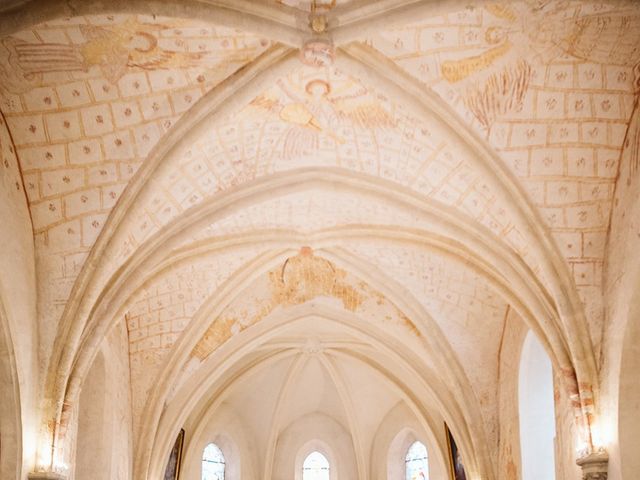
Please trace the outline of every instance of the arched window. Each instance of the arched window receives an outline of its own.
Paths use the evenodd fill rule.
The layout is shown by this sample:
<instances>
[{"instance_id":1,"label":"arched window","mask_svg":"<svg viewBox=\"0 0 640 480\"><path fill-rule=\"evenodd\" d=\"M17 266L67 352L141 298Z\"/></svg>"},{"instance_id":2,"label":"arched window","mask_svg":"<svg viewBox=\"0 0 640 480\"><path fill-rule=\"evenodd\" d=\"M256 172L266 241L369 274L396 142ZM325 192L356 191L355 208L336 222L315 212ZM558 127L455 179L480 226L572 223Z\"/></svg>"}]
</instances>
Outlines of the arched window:
<instances>
[{"instance_id":1,"label":"arched window","mask_svg":"<svg viewBox=\"0 0 640 480\"><path fill-rule=\"evenodd\" d=\"M405 476L406 480L429 480L428 457L428 453L426 447L423 443L416 441L408 449L405 459Z\"/></svg>"},{"instance_id":2,"label":"arched window","mask_svg":"<svg viewBox=\"0 0 640 480\"><path fill-rule=\"evenodd\" d=\"M524 342L520 361L519 384L519 410L522 466L522 480L532 480L543 478L551 480L555 479L554 442L555 434L555 422L553 376L552 366L549 358L541 344L533 333L529 332Z\"/></svg>"},{"instance_id":3,"label":"arched window","mask_svg":"<svg viewBox=\"0 0 640 480\"><path fill-rule=\"evenodd\" d=\"M326 457L321 453L317 451L314 451L305 458L303 465L302 480L330 480L330 464Z\"/></svg>"},{"instance_id":4,"label":"arched window","mask_svg":"<svg viewBox=\"0 0 640 480\"><path fill-rule=\"evenodd\" d=\"M204 449L202 461L202 480L224 480L225 476L225 459L223 454L219 447L215 443L210 443Z\"/></svg>"}]
</instances>

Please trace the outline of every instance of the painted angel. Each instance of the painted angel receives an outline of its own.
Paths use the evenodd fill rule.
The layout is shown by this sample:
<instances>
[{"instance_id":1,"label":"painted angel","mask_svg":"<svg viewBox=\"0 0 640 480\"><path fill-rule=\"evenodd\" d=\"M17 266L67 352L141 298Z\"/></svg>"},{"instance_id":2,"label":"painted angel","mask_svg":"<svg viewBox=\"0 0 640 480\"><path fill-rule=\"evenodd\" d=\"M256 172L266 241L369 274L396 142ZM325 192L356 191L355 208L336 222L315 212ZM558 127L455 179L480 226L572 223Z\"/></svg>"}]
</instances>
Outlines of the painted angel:
<instances>
[{"instance_id":1,"label":"painted angel","mask_svg":"<svg viewBox=\"0 0 640 480\"><path fill-rule=\"evenodd\" d=\"M393 128L396 124L392 116L370 96L364 88L352 95L332 96L330 84L324 80L315 79L308 82L305 87L305 93L302 97L294 94L281 81L277 83L285 97L278 97L274 91L258 96L249 104L254 108L277 117L291 126L286 132L283 144L283 154L285 158L292 158L317 151L321 135L328 137L340 146L346 141L337 133L341 127L355 127L361 129Z\"/></svg>"}]
</instances>

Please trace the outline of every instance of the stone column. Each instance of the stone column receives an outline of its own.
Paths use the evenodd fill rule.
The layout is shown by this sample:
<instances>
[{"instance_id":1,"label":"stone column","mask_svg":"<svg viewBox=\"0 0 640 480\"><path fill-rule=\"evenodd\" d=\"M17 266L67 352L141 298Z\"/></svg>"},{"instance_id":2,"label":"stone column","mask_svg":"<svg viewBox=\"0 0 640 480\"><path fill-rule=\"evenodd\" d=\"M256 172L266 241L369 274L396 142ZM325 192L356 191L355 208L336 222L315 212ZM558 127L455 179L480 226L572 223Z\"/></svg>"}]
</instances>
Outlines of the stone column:
<instances>
[{"instance_id":1,"label":"stone column","mask_svg":"<svg viewBox=\"0 0 640 480\"><path fill-rule=\"evenodd\" d=\"M578 459L576 462L582 469L582 476L583 480L607 480L608 476L608 462L609 458L606 451L602 450L585 456Z\"/></svg>"}]
</instances>

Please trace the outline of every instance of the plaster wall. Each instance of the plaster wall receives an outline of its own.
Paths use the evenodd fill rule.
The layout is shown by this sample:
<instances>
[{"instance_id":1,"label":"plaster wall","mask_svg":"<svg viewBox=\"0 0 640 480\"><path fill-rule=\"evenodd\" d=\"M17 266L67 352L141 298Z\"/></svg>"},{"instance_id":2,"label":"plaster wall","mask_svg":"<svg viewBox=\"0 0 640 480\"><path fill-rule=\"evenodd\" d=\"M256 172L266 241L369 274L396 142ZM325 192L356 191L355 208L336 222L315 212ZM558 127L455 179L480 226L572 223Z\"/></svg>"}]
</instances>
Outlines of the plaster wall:
<instances>
[{"instance_id":1,"label":"plaster wall","mask_svg":"<svg viewBox=\"0 0 640 480\"><path fill-rule=\"evenodd\" d=\"M640 416L638 381L638 351L633 345L640 341L640 332L633 322L638 322L638 287L640 283L640 220L640 176L638 172L640 132L640 115L637 99L636 106L630 123L621 158L607 247L608 253L604 278L606 302L606 322L604 326L604 340L603 365L601 373L601 407L602 419L598 428L598 441L609 450L610 458L610 480L619 480L633 477L640 467L637 451L636 440L640 434L640 426L634 420ZM625 447L625 437L634 439ZM624 402L627 410L623 411ZM635 401L635 409L631 407Z\"/></svg>"},{"instance_id":2,"label":"plaster wall","mask_svg":"<svg viewBox=\"0 0 640 480\"><path fill-rule=\"evenodd\" d=\"M19 479L35 464L36 430L37 417L35 399L39 387L38 354L38 330L36 324L35 263L31 221L27 207L20 171L14 145L3 116L0 114L0 220L0 267L0 319L6 340L5 348L0 348L0 361L12 371L13 381L2 385L2 389L13 389L17 395L15 399L17 411L11 414L20 416L16 422L15 437L3 438L3 445L16 445L23 450L23 466L17 474ZM6 458L11 447L4 446L0 473L7 478L14 478L13 470L9 474ZM14 387L9 386L13 382L18 382Z\"/></svg>"}]
</instances>

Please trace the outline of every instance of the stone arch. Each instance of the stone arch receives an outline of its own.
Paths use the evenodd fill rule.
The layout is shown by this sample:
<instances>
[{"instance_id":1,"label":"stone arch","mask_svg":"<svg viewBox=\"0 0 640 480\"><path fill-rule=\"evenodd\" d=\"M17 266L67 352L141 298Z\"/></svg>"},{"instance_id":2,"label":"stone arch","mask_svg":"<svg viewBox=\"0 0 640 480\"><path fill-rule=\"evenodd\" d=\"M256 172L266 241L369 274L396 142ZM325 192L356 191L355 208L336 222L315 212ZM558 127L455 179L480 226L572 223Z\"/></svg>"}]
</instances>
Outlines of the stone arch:
<instances>
[{"instance_id":1,"label":"stone arch","mask_svg":"<svg viewBox=\"0 0 640 480\"><path fill-rule=\"evenodd\" d=\"M570 300L576 296L574 295L572 296L570 289L568 291L563 285L555 285L554 288L555 292L556 302L560 309L561 310L568 305L575 304L575 300ZM86 310L90 307L88 305L82 306L77 306L75 301L70 302L72 306L68 312L67 318L79 318L78 322L81 322L84 315L75 316L70 313L77 309ZM582 363L580 359L585 357L579 354L579 352L572 355L576 364L576 369L580 372ZM81 288L77 288L78 296L83 290L82 284L86 281L90 281L85 278L79 281ZM574 351L576 347L572 336L568 336L565 341L571 344L575 348L571 351ZM98 244L93 251L93 255L97 255L100 251L100 247ZM70 354L62 356L68 360L62 364L68 364L71 360ZM107 233L102 240L111 238ZM568 315L568 319L574 318L574 315ZM125 206L122 208L126 208L126 201L120 206ZM562 314L561 317L563 318L567 317L567 315ZM88 267L85 271L86 272L92 267ZM551 278L556 278L556 275L552 275ZM88 266L93 262L87 262ZM582 382L585 384L589 384L589 382ZM581 337L579 334L574 337ZM78 328L75 328L76 331L79 331ZM555 258L553 255L550 256ZM564 313L567 314L566 310ZM104 230L108 230L107 228Z\"/></svg>"},{"instance_id":2,"label":"stone arch","mask_svg":"<svg viewBox=\"0 0 640 480\"><path fill-rule=\"evenodd\" d=\"M244 337L245 347L240 347L239 341L234 337L206 360L196 377L189 379L174 396L169 407L153 422L159 422L160 427L157 433L148 432L139 444L146 444L150 441L154 442L155 446L150 446L148 461L144 452L140 452L137 474L143 479L147 475L153 476L156 452L157 449L164 450L164 428L175 429L175 425L180 424L182 417L193 408L193 404L203 395L202 390L208 388L206 382L212 383L210 372L217 371L222 372L221 368L227 368L233 363L229 356L235 358L240 355L243 348L253 348L263 335L271 336L276 334L279 327L297 319L308 316L306 305L287 309L287 315L280 313L274 316L272 320L262 321L254 327L247 330L237 337ZM459 415L468 416L463 413L467 407L454 407L456 401L452 397L441 401L442 408L458 419L451 422L457 428L460 433L462 448L469 453L469 458L473 458L480 464L476 468L484 470L491 468L484 465L484 457L477 452L475 456L471 452L478 448L482 449L482 441L469 438L483 435L477 430L473 433L467 430L473 422L468 418L464 421L459 420ZM320 305L312 306L312 312L326 318L337 318L342 315L341 323L362 323L347 315L337 313ZM430 377L429 383L436 383L440 386L432 388L438 388L442 395L446 395L447 388L436 380ZM405 393L412 402L421 403L412 393ZM377 370L385 371L386 367L377 364ZM423 409L417 408L421 415L428 415ZM162 402L163 396L159 396L155 403ZM424 384L424 388L431 389L431 385ZM428 429L435 430L435 426L431 424ZM411 360L420 363L419 357ZM143 465L150 460L149 468ZM393 376L392 371L385 374ZM419 373L416 378L422 377ZM173 362L169 361L168 366ZM370 325L367 330L371 329Z\"/></svg>"},{"instance_id":3,"label":"stone arch","mask_svg":"<svg viewBox=\"0 0 640 480\"><path fill-rule=\"evenodd\" d=\"M230 204L239 209L248 198L259 198L259 196L271 195L271 191L277 189L282 192L288 189L298 189L306 185L343 183L347 189L355 187L364 191L373 189L380 190L377 182L371 183L365 178L355 182L347 177L337 172L319 172L315 170L306 170L255 182L254 187L239 190L223 199L202 206L193 210L188 216L173 224L161 234L164 239L154 241L146 252L140 251L135 254L140 257L128 263L127 267L118 272L121 280L116 281L117 277L112 280L111 285L114 290L121 287L125 277L133 271L133 267L140 268L145 258L150 258L154 251L158 251L160 245L168 246L167 240L178 232L182 235L186 235L189 231L197 228L218 211L228 210ZM539 319L553 318L553 314L549 314L548 306L540 311ZM114 301L111 293L104 292L103 301L110 303ZM499 260L507 267L512 262L517 263L517 259L512 256L507 260ZM434 218L434 228L438 224L445 225L454 217L449 216L447 221L438 220ZM415 200L411 196L405 197L405 202L415 205ZM386 188L385 196L393 195L394 189ZM473 229L475 241L481 233L481 230ZM487 248L492 241L488 240L483 244L483 248ZM443 226L441 232L445 233L449 227ZM448 233L455 238L461 234ZM498 261L497 252L491 255ZM441 216L447 210L440 208ZM526 267L522 267L521 272L526 272ZM563 347L558 350L554 350L558 355ZM427 207L431 212L435 207ZM97 339L91 342L95 346ZM546 298L545 293L539 298ZM176 244L174 239L171 244ZM423 204L426 208L429 204Z\"/></svg>"},{"instance_id":4,"label":"stone arch","mask_svg":"<svg viewBox=\"0 0 640 480\"><path fill-rule=\"evenodd\" d=\"M364 47L352 46L344 50L349 57L343 61L352 68L356 67L401 92L401 98L410 99L409 104L418 99L419 106L435 114L437 118L460 136L466 147L477 153L479 164L494 177L502 195L516 206L524 223L530 227L530 233L534 245L541 245L539 255L541 259L552 259L544 265L549 277L553 283L554 300L563 322L563 343L567 343L572 365L565 374L570 377L577 377L576 385L580 384L585 390L584 396L590 397L595 377L595 361L586 330L582 309L576 294L570 286L571 282L566 266L562 261L552 240L524 194L512 178L506 174L497 157L487 145L459 121L456 116L439 101L430 97L414 83L410 83L396 68L383 62ZM50 413L57 418L62 417L62 406L64 394L74 360L81 350L82 336L87 326L87 319L94 307L94 302L103 292L104 283L94 278L98 258L112 256L105 249L114 239L118 223L127 214L128 200L123 200L111 216L110 227L105 229L94 249L74 292L76 296L70 300L69 307L64 317L52 365L58 365L57 358L61 358L62 372L60 384L55 382L56 377L50 369L48 383L55 411ZM139 175L128 197L129 202L137 198L142 184L153 176L147 171L148 176ZM177 140L173 138L157 148L158 158L164 158ZM63 339L71 338L69 349L65 349ZM281 57L291 57L291 51L280 52ZM582 397L577 390L573 394L579 401ZM204 111L203 118L211 113ZM584 401L581 406L586 409ZM568 331L575 333L569 336Z\"/></svg>"}]
</instances>

